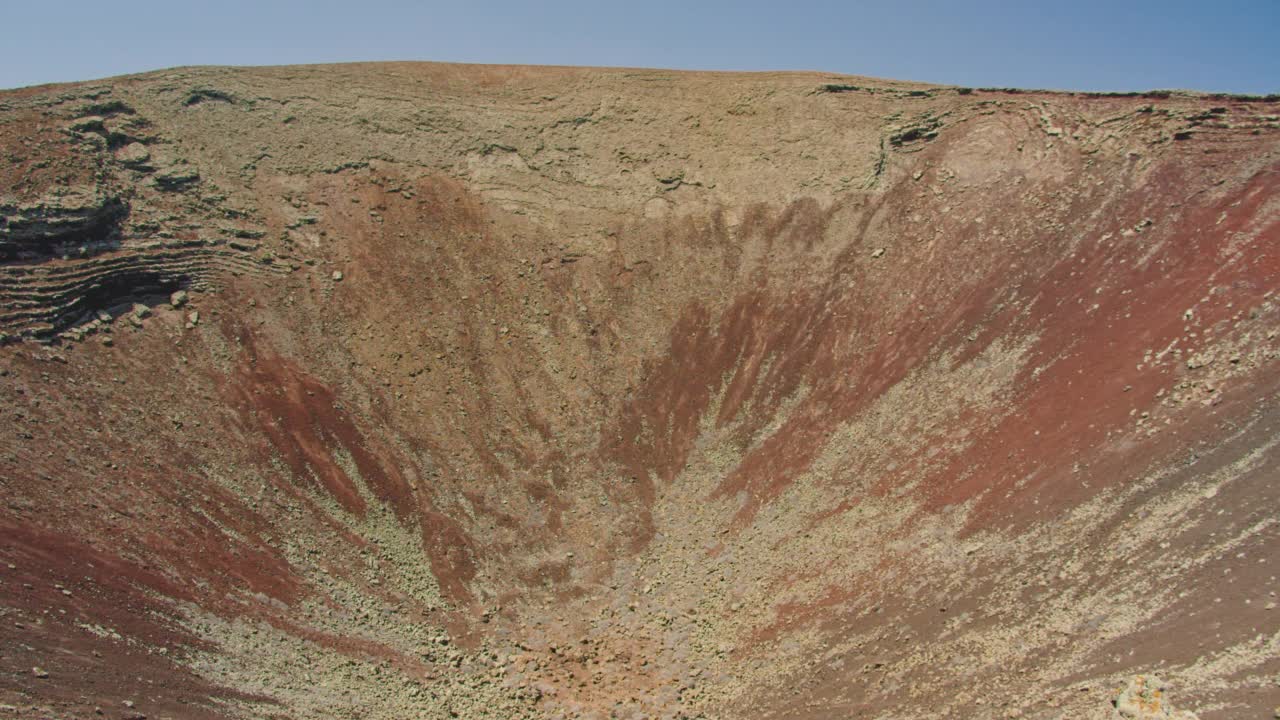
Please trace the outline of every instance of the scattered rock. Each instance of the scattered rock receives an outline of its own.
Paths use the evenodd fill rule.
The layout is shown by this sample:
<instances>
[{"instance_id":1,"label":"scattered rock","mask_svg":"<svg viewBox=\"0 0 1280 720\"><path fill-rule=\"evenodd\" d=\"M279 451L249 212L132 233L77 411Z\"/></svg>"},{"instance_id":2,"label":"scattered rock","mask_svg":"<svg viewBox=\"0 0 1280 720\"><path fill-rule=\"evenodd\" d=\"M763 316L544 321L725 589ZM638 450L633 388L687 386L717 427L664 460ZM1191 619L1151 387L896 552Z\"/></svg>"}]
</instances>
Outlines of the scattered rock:
<instances>
[{"instance_id":1,"label":"scattered rock","mask_svg":"<svg viewBox=\"0 0 1280 720\"><path fill-rule=\"evenodd\" d=\"M881 257L886 253L886 249L882 247L874 250L871 255L872 259L877 259Z\"/></svg>"},{"instance_id":2,"label":"scattered rock","mask_svg":"<svg viewBox=\"0 0 1280 720\"><path fill-rule=\"evenodd\" d=\"M1187 369L1198 369L1211 363L1211 359L1198 355L1192 357L1186 361L1186 365Z\"/></svg>"},{"instance_id":3,"label":"scattered rock","mask_svg":"<svg viewBox=\"0 0 1280 720\"><path fill-rule=\"evenodd\" d=\"M341 271L334 270L331 277L334 282L338 282L342 281L344 277L344 273Z\"/></svg>"},{"instance_id":4,"label":"scattered rock","mask_svg":"<svg viewBox=\"0 0 1280 720\"><path fill-rule=\"evenodd\" d=\"M1166 683L1154 675L1135 675L1130 679L1128 684L1119 694L1114 702L1115 708L1115 717L1131 720L1198 720L1197 716L1189 711L1176 711L1165 696Z\"/></svg>"},{"instance_id":5,"label":"scattered rock","mask_svg":"<svg viewBox=\"0 0 1280 720\"><path fill-rule=\"evenodd\" d=\"M188 293L183 290L179 290L171 294L170 299L170 304L175 310L182 307L188 302Z\"/></svg>"},{"instance_id":6,"label":"scattered rock","mask_svg":"<svg viewBox=\"0 0 1280 720\"><path fill-rule=\"evenodd\" d=\"M147 306L139 304L135 304L130 312L126 317L128 323L135 328L143 328L143 320L151 315L151 310Z\"/></svg>"},{"instance_id":7,"label":"scattered rock","mask_svg":"<svg viewBox=\"0 0 1280 720\"><path fill-rule=\"evenodd\" d=\"M45 670L38 666L32 667L32 674L37 678L45 679L49 677L49 673Z\"/></svg>"}]
</instances>

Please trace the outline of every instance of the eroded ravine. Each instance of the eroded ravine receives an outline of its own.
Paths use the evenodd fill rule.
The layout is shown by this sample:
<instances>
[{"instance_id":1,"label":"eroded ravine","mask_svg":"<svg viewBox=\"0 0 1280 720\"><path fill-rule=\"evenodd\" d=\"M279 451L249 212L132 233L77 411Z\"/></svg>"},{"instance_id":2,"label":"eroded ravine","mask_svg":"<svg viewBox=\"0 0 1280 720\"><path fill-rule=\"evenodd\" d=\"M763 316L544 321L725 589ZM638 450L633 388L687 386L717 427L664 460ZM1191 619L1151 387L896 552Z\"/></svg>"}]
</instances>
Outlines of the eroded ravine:
<instances>
[{"instance_id":1,"label":"eroded ravine","mask_svg":"<svg viewBox=\"0 0 1280 720\"><path fill-rule=\"evenodd\" d=\"M1271 99L1165 93L1119 96L958 89L811 74L729 74L388 64L268 69L190 69L0 94L0 332L0 383L8 430L0 441L0 703L18 717L298 717L1114 718L1116 694L1136 674L1162 677L1176 703L1206 719L1259 716L1280 705L1280 617L1275 594L1280 288L1279 104Z\"/></svg>"}]
</instances>

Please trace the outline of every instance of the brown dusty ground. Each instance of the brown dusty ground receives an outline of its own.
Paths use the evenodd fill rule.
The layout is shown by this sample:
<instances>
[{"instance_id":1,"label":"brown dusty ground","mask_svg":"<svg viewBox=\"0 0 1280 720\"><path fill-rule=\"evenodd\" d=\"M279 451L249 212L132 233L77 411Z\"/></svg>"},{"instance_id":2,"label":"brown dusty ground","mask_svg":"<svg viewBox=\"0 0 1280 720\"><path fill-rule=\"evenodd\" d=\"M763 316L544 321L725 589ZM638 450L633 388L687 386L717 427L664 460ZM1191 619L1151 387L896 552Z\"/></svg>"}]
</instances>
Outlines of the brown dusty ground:
<instances>
[{"instance_id":1,"label":"brown dusty ground","mask_svg":"<svg viewBox=\"0 0 1280 720\"><path fill-rule=\"evenodd\" d=\"M1207 719L1269 717L1280 703L1280 296L1280 101L1166 92L1118 96L950 88L809 73L726 74L404 63L258 69L195 68L0 94L0 695L0 718L1112 718L1138 701L1112 703L1133 674L1159 675L1176 705Z\"/></svg>"}]
</instances>

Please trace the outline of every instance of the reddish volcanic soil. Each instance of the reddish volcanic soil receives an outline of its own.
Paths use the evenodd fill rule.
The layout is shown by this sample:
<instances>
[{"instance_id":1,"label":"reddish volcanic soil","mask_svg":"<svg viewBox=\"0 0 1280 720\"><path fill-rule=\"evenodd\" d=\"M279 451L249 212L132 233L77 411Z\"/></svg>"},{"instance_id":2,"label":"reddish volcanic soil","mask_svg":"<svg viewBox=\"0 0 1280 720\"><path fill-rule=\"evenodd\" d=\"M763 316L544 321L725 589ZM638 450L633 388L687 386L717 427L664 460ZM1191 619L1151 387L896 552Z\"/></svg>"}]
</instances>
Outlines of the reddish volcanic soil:
<instances>
[{"instance_id":1,"label":"reddish volcanic soil","mask_svg":"<svg viewBox=\"0 0 1280 720\"><path fill-rule=\"evenodd\" d=\"M1174 93L1103 95L953 88L806 73L722 74L632 70L378 64L260 69L196 68L0 94L0 718L1188 718L1271 718L1280 693L1280 101Z\"/></svg>"}]
</instances>

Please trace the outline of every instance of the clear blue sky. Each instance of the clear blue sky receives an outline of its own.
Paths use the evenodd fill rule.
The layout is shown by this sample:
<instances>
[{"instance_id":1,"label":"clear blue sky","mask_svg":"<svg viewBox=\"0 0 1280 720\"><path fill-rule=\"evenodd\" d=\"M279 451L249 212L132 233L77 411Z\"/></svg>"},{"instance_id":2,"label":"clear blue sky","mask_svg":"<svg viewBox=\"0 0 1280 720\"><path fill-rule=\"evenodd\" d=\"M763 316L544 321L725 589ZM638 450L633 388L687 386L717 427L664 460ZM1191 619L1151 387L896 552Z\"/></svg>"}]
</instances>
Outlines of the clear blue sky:
<instances>
[{"instance_id":1,"label":"clear blue sky","mask_svg":"<svg viewBox=\"0 0 1280 720\"><path fill-rule=\"evenodd\" d=\"M1280 0L1071 0L1051 2L976 0L859 1L753 0L614 1L458 0L443 2L395 0L0 0L4 39L0 46L0 88L94 78L180 65L209 64L261 65L387 59L743 70L806 69L963 85L1098 90L1191 89L1251 93L1280 93Z\"/></svg>"}]
</instances>

